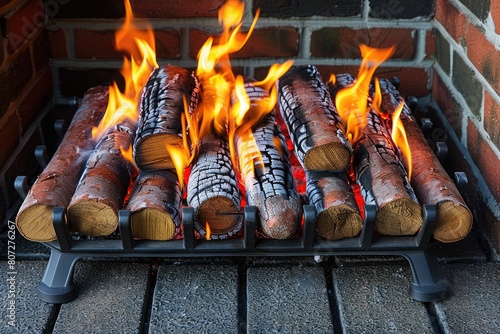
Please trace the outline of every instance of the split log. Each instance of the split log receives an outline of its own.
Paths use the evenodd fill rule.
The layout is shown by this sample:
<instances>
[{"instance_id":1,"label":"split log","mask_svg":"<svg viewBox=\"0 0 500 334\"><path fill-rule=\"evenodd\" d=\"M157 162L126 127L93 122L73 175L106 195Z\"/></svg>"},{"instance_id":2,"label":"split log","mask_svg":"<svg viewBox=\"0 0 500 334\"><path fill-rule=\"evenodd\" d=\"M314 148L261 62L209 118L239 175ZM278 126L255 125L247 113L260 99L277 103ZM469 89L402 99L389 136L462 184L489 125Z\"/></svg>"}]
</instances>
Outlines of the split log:
<instances>
[{"instance_id":1,"label":"split log","mask_svg":"<svg viewBox=\"0 0 500 334\"><path fill-rule=\"evenodd\" d=\"M294 66L279 79L279 107L293 142L296 156L306 170L320 170L345 171L350 165L352 150L343 130L340 119L327 89L324 84L318 71L314 66Z\"/></svg>"},{"instance_id":2,"label":"split log","mask_svg":"<svg viewBox=\"0 0 500 334\"><path fill-rule=\"evenodd\" d=\"M240 208L240 196L236 177L230 157L227 140L214 135L206 135L200 140L198 148L198 154L196 159L192 166L187 189L187 204L195 209L195 228L202 236L206 236L206 224L208 224L211 232L212 239L222 239L235 234L242 228L242 222Z\"/></svg>"},{"instance_id":3,"label":"split log","mask_svg":"<svg viewBox=\"0 0 500 334\"><path fill-rule=\"evenodd\" d=\"M135 238L154 240L169 240L173 238L177 231L180 225L180 209L182 196L178 179L175 172L168 170L161 170L157 171L141 171L135 182L126 207L131 213L131 223L132 233Z\"/></svg>"},{"instance_id":4,"label":"split log","mask_svg":"<svg viewBox=\"0 0 500 334\"><path fill-rule=\"evenodd\" d=\"M307 182L306 189L307 196L310 204L315 206L317 212L316 227L318 234L322 237L331 240L337 240L357 236L362 229L363 223L351 186L349 184L345 173L321 172L314 172L306 171L306 178Z\"/></svg>"},{"instance_id":5,"label":"split log","mask_svg":"<svg viewBox=\"0 0 500 334\"><path fill-rule=\"evenodd\" d=\"M437 210L436 225L433 232L434 238L442 242L453 242L463 239L472 228L473 218L471 213L457 188L428 144L414 117L412 116L410 108L405 104L400 117L404 125L412 156L412 176L411 183L419 200L424 204L436 205ZM380 80L382 96L382 111L392 114L403 100L396 88L387 80ZM403 158L403 162L408 169L408 162Z\"/></svg>"},{"instance_id":6,"label":"split log","mask_svg":"<svg viewBox=\"0 0 500 334\"><path fill-rule=\"evenodd\" d=\"M252 128L254 140L249 141L246 135L249 131L242 134L237 133L235 138L241 174L241 178L245 185L247 203L257 207L259 212L258 227L266 236L276 239L282 239L289 238L296 234L302 218L302 206L295 185L290 165L285 139L275 121L274 113L271 112ZM266 91L251 84L246 84L246 90L252 104L255 108L259 108L259 100L268 95Z\"/></svg>"},{"instance_id":7,"label":"split log","mask_svg":"<svg viewBox=\"0 0 500 334\"><path fill-rule=\"evenodd\" d=\"M172 65L167 65L153 71L144 89L141 102L141 109L137 133L134 143L134 159L137 166L142 170L173 169L174 165L165 145L167 144L179 147L183 147L183 137L181 121L181 116L184 112L184 106L183 97L185 96L188 103L188 113L192 114L197 103L199 87L196 77L185 69Z\"/></svg>"},{"instance_id":8,"label":"split log","mask_svg":"<svg viewBox=\"0 0 500 334\"><path fill-rule=\"evenodd\" d=\"M99 141L91 155L75 192L68 207L68 216L70 225L81 234L95 237L108 235L114 232L118 224L118 212L122 207L132 180L137 174L136 166L122 154L121 150L127 150L132 145L136 127L132 122L126 120L113 128Z\"/></svg>"},{"instance_id":9,"label":"split log","mask_svg":"<svg viewBox=\"0 0 500 334\"><path fill-rule=\"evenodd\" d=\"M86 92L61 143L47 166L34 183L20 208L16 218L16 224L20 233L28 240L43 242L54 241L56 237L52 219L52 211L54 207L67 207L78 183L86 162L96 143L92 140L91 131L93 126L97 126L104 114L108 103L108 87L94 87Z\"/></svg>"}]
</instances>

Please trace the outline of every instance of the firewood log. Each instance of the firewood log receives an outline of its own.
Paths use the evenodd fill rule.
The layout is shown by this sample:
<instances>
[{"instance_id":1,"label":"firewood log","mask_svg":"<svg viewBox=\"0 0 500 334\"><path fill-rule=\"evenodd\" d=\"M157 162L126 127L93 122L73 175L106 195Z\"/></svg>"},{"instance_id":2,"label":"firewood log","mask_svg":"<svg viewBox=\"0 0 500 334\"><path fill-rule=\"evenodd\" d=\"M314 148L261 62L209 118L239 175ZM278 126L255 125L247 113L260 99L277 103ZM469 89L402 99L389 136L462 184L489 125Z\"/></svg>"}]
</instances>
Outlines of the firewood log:
<instances>
[{"instance_id":1,"label":"firewood log","mask_svg":"<svg viewBox=\"0 0 500 334\"><path fill-rule=\"evenodd\" d=\"M135 182L130 196L127 203L126 209L131 212L131 223L132 233L135 238L154 240L169 240L173 238L180 225L180 209L182 197L178 179L175 172L168 170L160 170L158 171L141 171Z\"/></svg>"},{"instance_id":2,"label":"firewood log","mask_svg":"<svg viewBox=\"0 0 500 334\"><path fill-rule=\"evenodd\" d=\"M201 236L206 236L206 224L208 224L211 232L211 238L216 239L223 239L236 233L242 228L242 222L240 208L240 196L236 177L230 157L227 140L214 135L206 135L200 141L198 145L198 154L192 166L187 189L187 204L195 209L195 228Z\"/></svg>"},{"instance_id":3,"label":"firewood log","mask_svg":"<svg viewBox=\"0 0 500 334\"><path fill-rule=\"evenodd\" d=\"M455 185L428 144L414 117L412 116L410 108L405 104L400 117L404 125L412 156L412 174L411 183L418 197L423 204L436 205L437 209L436 225L433 232L434 238L442 242L453 242L463 239L472 228L473 220L471 213ZM382 95L382 111L392 114L403 100L396 88L388 80L380 80ZM408 162L403 156L403 162L408 169Z\"/></svg>"},{"instance_id":4,"label":"firewood log","mask_svg":"<svg viewBox=\"0 0 500 334\"><path fill-rule=\"evenodd\" d=\"M121 150L127 150L132 144L136 129L136 125L129 120L125 120L111 129L98 143L88 160L85 169L74 194L68 207L68 216L70 225L81 234L95 237L108 235L114 232L118 224L118 212L122 207L131 181L138 174L135 165L122 154Z\"/></svg>"},{"instance_id":5,"label":"firewood log","mask_svg":"<svg viewBox=\"0 0 500 334\"><path fill-rule=\"evenodd\" d=\"M279 108L284 119L294 145L296 156L306 170L320 170L345 171L350 165L352 151L341 124L341 121L333 104L329 93L323 82L317 69L313 66L294 66L279 79Z\"/></svg>"},{"instance_id":6,"label":"firewood log","mask_svg":"<svg viewBox=\"0 0 500 334\"><path fill-rule=\"evenodd\" d=\"M199 86L196 77L185 69L172 65L167 65L153 71L144 89L141 102L141 109L137 133L134 143L134 159L136 164L141 170L172 169L174 165L170 156L166 149L166 144L182 147L183 143L182 134L181 116L184 112L184 106L183 97L185 96L188 106L188 113L191 115L197 103Z\"/></svg>"},{"instance_id":7,"label":"firewood log","mask_svg":"<svg viewBox=\"0 0 500 334\"><path fill-rule=\"evenodd\" d=\"M52 208L57 207L65 207L69 204L83 170L86 162L96 143L91 139L91 131L93 126L97 126L104 114L108 103L108 87L94 87L86 92L61 143L43 172L39 175L21 206L16 218L16 224L19 231L26 239L34 241L45 242L52 241L56 239L52 218Z\"/></svg>"},{"instance_id":8,"label":"firewood log","mask_svg":"<svg viewBox=\"0 0 500 334\"><path fill-rule=\"evenodd\" d=\"M361 231L363 222L358 207L351 187L348 183L345 173L321 172L314 172L306 171L306 181L307 179L306 191L309 203L315 206L317 213L316 228L319 235L324 238L331 240L337 240L357 236Z\"/></svg>"},{"instance_id":9,"label":"firewood log","mask_svg":"<svg viewBox=\"0 0 500 334\"><path fill-rule=\"evenodd\" d=\"M268 237L276 239L283 239L291 237L296 233L300 225L302 214L301 204L295 185L290 165L285 139L275 121L274 113L271 112L252 128L253 136L256 141L249 141L246 135L237 133L235 138L241 174L241 178L245 184L246 196L248 205L256 206L259 212L258 225L259 230ZM246 90L252 105L258 108L259 101L262 97L268 95L266 91L251 84L246 84Z\"/></svg>"}]
</instances>

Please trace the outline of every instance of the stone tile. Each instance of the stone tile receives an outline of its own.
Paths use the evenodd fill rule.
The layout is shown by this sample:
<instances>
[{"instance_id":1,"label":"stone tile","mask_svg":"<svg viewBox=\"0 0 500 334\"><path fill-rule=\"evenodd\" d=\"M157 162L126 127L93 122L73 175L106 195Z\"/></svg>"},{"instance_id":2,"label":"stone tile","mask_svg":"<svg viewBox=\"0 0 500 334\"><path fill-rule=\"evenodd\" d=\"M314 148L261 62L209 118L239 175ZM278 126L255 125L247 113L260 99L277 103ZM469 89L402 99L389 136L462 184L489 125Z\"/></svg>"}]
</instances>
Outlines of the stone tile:
<instances>
[{"instance_id":1,"label":"stone tile","mask_svg":"<svg viewBox=\"0 0 500 334\"><path fill-rule=\"evenodd\" d=\"M500 263L486 263L462 264L452 264L444 266L444 273L449 283L450 296L443 301L432 303L443 333L500 333Z\"/></svg>"},{"instance_id":2,"label":"stone tile","mask_svg":"<svg viewBox=\"0 0 500 334\"><path fill-rule=\"evenodd\" d=\"M347 267L333 269L333 277L336 299L339 306L339 313L340 325L344 333L386 333L390 332L401 333L434 333L431 321L424 305L414 300L409 296L408 291L411 281L411 273L408 266L392 265L377 265L379 266Z\"/></svg>"},{"instance_id":3,"label":"stone tile","mask_svg":"<svg viewBox=\"0 0 500 334\"><path fill-rule=\"evenodd\" d=\"M236 333L238 326L238 274L236 266L207 265L174 266L176 265L166 266L162 265L159 269L153 298L149 333Z\"/></svg>"},{"instance_id":4,"label":"stone tile","mask_svg":"<svg viewBox=\"0 0 500 334\"><path fill-rule=\"evenodd\" d=\"M148 292L148 285L149 265L137 263L95 262L78 262L75 269L74 279L78 289L79 295L74 301L61 305L60 311L52 333L139 333L142 325L145 296Z\"/></svg>"},{"instance_id":5,"label":"stone tile","mask_svg":"<svg viewBox=\"0 0 500 334\"><path fill-rule=\"evenodd\" d=\"M42 277L47 262L43 261L17 261L14 269L15 275L9 275L10 270L6 261L0 261L0 306L2 313L0 324L0 333L42 333L46 331L49 326L51 313L53 308L53 304L46 304L37 297L37 290L38 284ZM12 289L16 296L8 296ZM13 327L9 323L10 320L15 320ZM8 281L6 280L13 277L15 280ZM13 300L16 304L10 304ZM12 307L12 311L7 307ZM14 284L10 285L11 281Z\"/></svg>"},{"instance_id":6,"label":"stone tile","mask_svg":"<svg viewBox=\"0 0 500 334\"><path fill-rule=\"evenodd\" d=\"M254 267L247 270L247 330L248 334L257 333L332 333L333 329L323 269L318 267Z\"/></svg>"}]
</instances>

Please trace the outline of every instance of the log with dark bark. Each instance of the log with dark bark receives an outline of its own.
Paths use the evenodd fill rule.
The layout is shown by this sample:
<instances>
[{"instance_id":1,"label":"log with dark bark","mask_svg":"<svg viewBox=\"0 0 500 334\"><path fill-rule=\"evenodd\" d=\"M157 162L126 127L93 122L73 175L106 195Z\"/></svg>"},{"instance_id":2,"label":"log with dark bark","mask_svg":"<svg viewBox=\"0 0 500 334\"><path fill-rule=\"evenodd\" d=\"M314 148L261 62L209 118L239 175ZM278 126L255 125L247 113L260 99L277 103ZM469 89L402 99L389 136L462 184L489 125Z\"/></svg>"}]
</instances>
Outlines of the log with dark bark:
<instances>
[{"instance_id":1,"label":"log with dark bark","mask_svg":"<svg viewBox=\"0 0 500 334\"><path fill-rule=\"evenodd\" d=\"M315 206L317 213L316 228L319 235L324 238L331 240L337 240L356 236L360 233L363 223L351 186L349 184L345 173L321 172L312 172L306 171L306 178L307 182L306 189L307 196L310 204Z\"/></svg>"},{"instance_id":2,"label":"log with dark bark","mask_svg":"<svg viewBox=\"0 0 500 334\"><path fill-rule=\"evenodd\" d=\"M188 105L188 113L191 115L197 103L199 86L195 76L185 69L172 65L168 65L154 70L144 89L141 102L141 109L137 133L134 143L134 158L137 166L142 170L171 169L175 167L165 145L167 144L179 147L183 147L183 137L181 121L181 116L184 112L184 106L183 97L185 97Z\"/></svg>"},{"instance_id":3,"label":"log with dark bark","mask_svg":"<svg viewBox=\"0 0 500 334\"><path fill-rule=\"evenodd\" d=\"M236 233L241 229L242 223L242 219L240 209L240 196L236 177L230 157L227 140L214 135L208 135L201 138L198 148L198 154L192 166L187 189L187 204L195 209L195 228L202 236L206 236L206 224L208 224L211 232L211 238L216 239L226 238Z\"/></svg>"},{"instance_id":4,"label":"log with dark bark","mask_svg":"<svg viewBox=\"0 0 500 334\"><path fill-rule=\"evenodd\" d=\"M52 218L52 208L57 207L65 207L69 204L83 170L86 162L96 143L91 139L91 131L93 126L97 126L104 114L108 103L108 87L94 87L86 92L80 105L61 143L49 163L32 186L16 217L16 224L19 231L26 239L34 241L45 242L52 241L56 239Z\"/></svg>"},{"instance_id":5,"label":"log with dark bark","mask_svg":"<svg viewBox=\"0 0 500 334\"><path fill-rule=\"evenodd\" d=\"M294 66L279 79L279 107L293 142L297 158L307 170L320 170L345 171L350 165L352 151L341 124L341 121L333 104L329 92L324 84L318 71L314 66Z\"/></svg>"},{"instance_id":6,"label":"log with dark bark","mask_svg":"<svg viewBox=\"0 0 500 334\"><path fill-rule=\"evenodd\" d=\"M471 213L455 185L428 144L414 117L412 116L410 108L405 104L400 117L404 125L412 156L411 161L412 174L411 183L420 201L424 204L436 205L437 211L436 225L434 231L434 238L442 242L453 242L463 239L472 228L473 220ZM380 80L382 96L382 111L392 114L403 100L396 88L388 80ZM403 162L408 169L408 162L403 156Z\"/></svg>"},{"instance_id":7,"label":"log with dark bark","mask_svg":"<svg viewBox=\"0 0 500 334\"><path fill-rule=\"evenodd\" d=\"M130 121L126 120L111 129L98 143L88 160L85 169L74 194L68 207L68 216L70 225L81 234L91 236L106 236L114 232L118 224L118 212L122 207L131 181L138 174L135 165L124 156L121 151L129 149L132 144L137 126Z\"/></svg>"},{"instance_id":8,"label":"log with dark bark","mask_svg":"<svg viewBox=\"0 0 500 334\"><path fill-rule=\"evenodd\" d=\"M291 237L296 233L300 225L302 214L301 203L295 185L286 148L285 139L275 121L275 115L271 112L252 128L254 141L249 141L247 137L248 131L243 134L237 134L235 138L240 167L241 177L245 185L247 203L258 208L259 214L258 227L266 236L276 239L283 239ZM252 105L258 105L260 99L267 96L267 91L246 83L246 90Z\"/></svg>"},{"instance_id":9,"label":"log with dark bark","mask_svg":"<svg viewBox=\"0 0 500 334\"><path fill-rule=\"evenodd\" d=\"M168 170L161 170L157 171L142 171L136 179L130 196L127 203L126 209L131 212L131 223L132 233L135 238L154 240L169 240L173 238L177 231L180 225L180 209L182 197L178 179L175 172Z\"/></svg>"}]
</instances>

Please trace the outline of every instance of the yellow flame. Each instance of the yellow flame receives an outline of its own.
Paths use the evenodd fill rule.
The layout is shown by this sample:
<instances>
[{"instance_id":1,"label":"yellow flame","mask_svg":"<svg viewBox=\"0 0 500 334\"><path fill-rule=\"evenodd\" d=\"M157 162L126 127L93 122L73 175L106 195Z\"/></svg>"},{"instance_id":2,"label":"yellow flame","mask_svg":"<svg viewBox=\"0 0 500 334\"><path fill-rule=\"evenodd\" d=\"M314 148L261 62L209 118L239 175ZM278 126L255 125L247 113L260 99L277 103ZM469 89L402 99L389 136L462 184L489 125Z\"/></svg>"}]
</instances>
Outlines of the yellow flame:
<instances>
[{"instance_id":1,"label":"yellow flame","mask_svg":"<svg viewBox=\"0 0 500 334\"><path fill-rule=\"evenodd\" d=\"M205 224L206 234L205 238L207 239L205 240L210 240L211 238L211 231L208 221Z\"/></svg>"},{"instance_id":2,"label":"yellow flame","mask_svg":"<svg viewBox=\"0 0 500 334\"><path fill-rule=\"evenodd\" d=\"M120 150L121 154L124 158L135 166L135 163L133 157L132 149L132 145L129 145L127 149L125 149L122 147L120 147Z\"/></svg>"},{"instance_id":3,"label":"yellow flame","mask_svg":"<svg viewBox=\"0 0 500 334\"><path fill-rule=\"evenodd\" d=\"M401 120L400 116L404 106L404 100L401 103L392 115L392 133L391 135L394 142L400 150L402 155L405 160L406 158L407 165L406 169L408 174L408 179L411 180L412 170L412 156L403 122Z\"/></svg>"},{"instance_id":4,"label":"yellow flame","mask_svg":"<svg viewBox=\"0 0 500 334\"><path fill-rule=\"evenodd\" d=\"M184 170L189 166L189 161L186 156L186 153L183 147L172 145L166 144L166 149L174 165L177 175L179 182L180 188L182 191L184 184Z\"/></svg>"},{"instance_id":5,"label":"yellow flame","mask_svg":"<svg viewBox=\"0 0 500 334\"><path fill-rule=\"evenodd\" d=\"M119 89L115 81L109 89L109 100L105 115L98 126L92 129L92 136L94 140L99 140L113 125L117 124L126 119L136 122L138 118L138 105L141 92L152 70L158 66L156 59L154 35L150 25L144 29L140 28L135 25L131 6L128 0L125 0L126 17L123 25L115 34L116 49L125 53L123 66L120 72L125 80L125 86L123 94Z\"/></svg>"},{"instance_id":6,"label":"yellow flame","mask_svg":"<svg viewBox=\"0 0 500 334\"><path fill-rule=\"evenodd\" d=\"M328 82L329 83L332 85L335 85L336 81L336 76L335 74L331 74L329 79Z\"/></svg>"},{"instance_id":7,"label":"yellow flame","mask_svg":"<svg viewBox=\"0 0 500 334\"><path fill-rule=\"evenodd\" d=\"M360 68L356 81L352 86L341 89L336 96L335 103L339 114L346 129L347 137L353 145L359 139L362 129L367 125L367 114L369 110L368 104L369 88L371 80L375 71L380 64L391 57L394 52L395 47L383 49L372 48L362 44L360 46L361 54L363 58L361 63Z\"/></svg>"}]
</instances>

